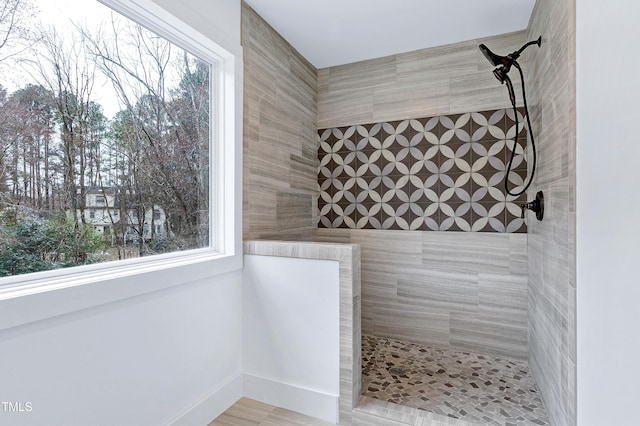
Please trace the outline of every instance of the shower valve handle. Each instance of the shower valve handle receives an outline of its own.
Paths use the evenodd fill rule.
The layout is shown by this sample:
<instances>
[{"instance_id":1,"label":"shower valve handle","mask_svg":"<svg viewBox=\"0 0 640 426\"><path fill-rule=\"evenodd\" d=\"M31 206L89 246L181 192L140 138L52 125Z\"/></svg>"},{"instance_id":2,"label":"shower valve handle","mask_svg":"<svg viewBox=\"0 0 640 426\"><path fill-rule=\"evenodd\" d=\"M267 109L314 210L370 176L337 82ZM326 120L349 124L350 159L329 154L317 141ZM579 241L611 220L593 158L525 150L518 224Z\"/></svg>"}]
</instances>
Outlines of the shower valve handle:
<instances>
[{"instance_id":1,"label":"shower valve handle","mask_svg":"<svg viewBox=\"0 0 640 426\"><path fill-rule=\"evenodd\" d=\"M541 221L544 216L544 197L542 191L538 191L535 200L525 203L520 205L522 212L521 218L524 219L526 210L531 210L536 213L537 220Z\"/></svg>"}]
</instances>

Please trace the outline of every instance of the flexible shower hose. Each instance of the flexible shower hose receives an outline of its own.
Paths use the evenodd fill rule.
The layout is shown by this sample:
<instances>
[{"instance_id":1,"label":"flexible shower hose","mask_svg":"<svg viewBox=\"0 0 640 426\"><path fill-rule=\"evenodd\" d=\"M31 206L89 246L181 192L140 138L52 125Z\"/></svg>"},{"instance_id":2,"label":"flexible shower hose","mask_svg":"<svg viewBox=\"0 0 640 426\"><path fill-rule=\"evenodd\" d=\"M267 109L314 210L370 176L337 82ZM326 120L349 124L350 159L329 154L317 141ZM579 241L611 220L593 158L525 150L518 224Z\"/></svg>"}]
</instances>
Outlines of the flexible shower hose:
<instances>
[{"instance_id":1,"label":"flexible shower hose","mask_svg":"<svg viewBox=\"0 0 640 426\"><path fill-rule=\"evenodd\" d=\"M504 187L507 194L516 197L525 193L532 183L535 173L537 160L536 147L529 114L526 96L524 77L522 70L518 63L514 61L513 65L518 69L521 80L522 94L525 111L525 115L529 131L533 154L533 161L531 175L527 183L521 191L514 193L508 188L508 180L513 164L516 148L518 144L519 125L518 116L515 99L511 98L516 127L515 126L516 132L514 140L514 145L511 151L511 155L508 164L504 180ZM511 84L511 80L507 83Z\"/></svg>"}]
</instances>

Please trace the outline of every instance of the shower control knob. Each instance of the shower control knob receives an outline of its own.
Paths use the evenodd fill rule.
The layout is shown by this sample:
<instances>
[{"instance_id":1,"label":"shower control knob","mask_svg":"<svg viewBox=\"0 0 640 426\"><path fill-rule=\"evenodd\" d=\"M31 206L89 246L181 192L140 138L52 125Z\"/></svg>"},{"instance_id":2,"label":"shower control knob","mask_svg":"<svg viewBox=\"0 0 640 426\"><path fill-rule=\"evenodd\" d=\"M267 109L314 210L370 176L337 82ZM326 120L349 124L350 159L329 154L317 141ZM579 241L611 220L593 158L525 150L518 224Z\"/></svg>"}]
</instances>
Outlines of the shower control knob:
<instances>
[{"instance_id":1,"label":"shower control knob","mask_svg":"<svg viewBox=\"0 0 640 426\"><path fill-rule=\"evenodd\" d=\"M524 219L526 210L530 210L536 213L537 220L541 221L544 216L544 199L542 191L538 191L535 200L525 203L521 204L522 214L521 218Z\"/></svg>"}]
</instances>

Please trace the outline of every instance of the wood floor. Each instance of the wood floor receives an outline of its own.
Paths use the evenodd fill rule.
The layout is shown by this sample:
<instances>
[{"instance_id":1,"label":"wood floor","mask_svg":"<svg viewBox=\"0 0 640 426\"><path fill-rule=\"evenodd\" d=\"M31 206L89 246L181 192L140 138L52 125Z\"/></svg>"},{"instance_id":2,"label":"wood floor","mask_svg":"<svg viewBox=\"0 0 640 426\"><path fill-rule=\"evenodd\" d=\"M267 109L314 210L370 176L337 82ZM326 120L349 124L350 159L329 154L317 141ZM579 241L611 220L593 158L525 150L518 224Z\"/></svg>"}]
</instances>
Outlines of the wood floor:
<instances>
[{"instance_id":1,"label":"wood floor","mask_svg":"<svg viewBox=\"0 0 640 426\"><path fill-rule=\"evenodd\" d=\"M320 420L250 399L246 398L242 398L217 418L210 423L209 426L327 426L331 424Z\"/></svg>"}]
</instances>

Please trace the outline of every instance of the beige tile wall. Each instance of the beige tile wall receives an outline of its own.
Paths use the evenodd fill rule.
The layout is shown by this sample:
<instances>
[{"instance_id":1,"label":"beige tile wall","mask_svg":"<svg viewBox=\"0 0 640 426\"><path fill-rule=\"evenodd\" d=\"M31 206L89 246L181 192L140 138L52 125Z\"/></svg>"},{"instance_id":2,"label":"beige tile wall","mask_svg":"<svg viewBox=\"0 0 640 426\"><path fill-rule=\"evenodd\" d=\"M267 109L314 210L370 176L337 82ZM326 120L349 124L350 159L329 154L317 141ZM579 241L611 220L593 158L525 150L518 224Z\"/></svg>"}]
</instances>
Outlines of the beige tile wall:
<instances>
[{"instance_id":1,"label":"beige tile wall","mask_svg":"<svg viewBox=\"0 0 640 426\"><path fill-rule=\"evenodd\" d=\"M342 241L360 244L362 248L362 309L364 333L471 351L476 351L522 359L527 357L527 260L526 235L416 231L339 230L319 229L318 239L325 241ZM509 107L508 91L492 76L492 67L477 48L483 42L496 53L505 54L515 51L526 41L526 31L513 33L319 70L318 75L318 128L324 128L391 120L488 110ZM521 59L522 68L527 71L526 57Z\"/></svg>"},{"instance_id":2,"label":"beige tile wall","mask_svg":"<svg viewBox=\"0 0 640 426\"><path fill-rule=\"evenodd\" d=\"M531 109L539 158L538 169L533 188L545 192L545 221L529 221L529 306L530 318L529 337L531 370L538 385L553 426L576 425L576 318L575 225L575 161L576 157L575 118L576 111L575 86L575 0L537 1L530 24L529 39L542 35L542 47L529 51L530 95Z\"/></svg>"},{"instance_id":3,"label":"beige tile wall","mask_svg":"<svg viewBox=\"0 0 640 426\"><path fill-rule=\"evenodd\" d=\"M317 218L317 144L316 127L317 105L317 70L243 1L242 6L242 29L241 33L244 63L244 142L243 159L244 239L260 238L296 240L314 240Z\"/></svg>"},{"instance_id":4,"label":"beige tile wall","mask_svg":"<svg viewBox=\"0 0 640 426\"><path fill-rule=\"evenodd\" d=\"M362 291L362 332L366 334L421 343L433 346L526 359L527 355L527 234L490 234L461 232L318 229L318 240L359 244L361 249Z\"/></svg>"},{"instance_id":5,"label":"beige tile wall","mask_svg":"<svg viewBox=\"0 0 640 426\"><path fill-rule=\"evenodd\" d=\"M484 42L493 52L503 55L515 51L525 42L526 32L522 31L503 35L474 40L318 70L318 129L358 124L490 110L510 107L506 86L501 86L492 73L492 66L479 51L478 45ZM521 99L518 79L514 79L517 97ZM521 65L527 74L526 58L522 58Z\"/></svg>"}]
</instances>

